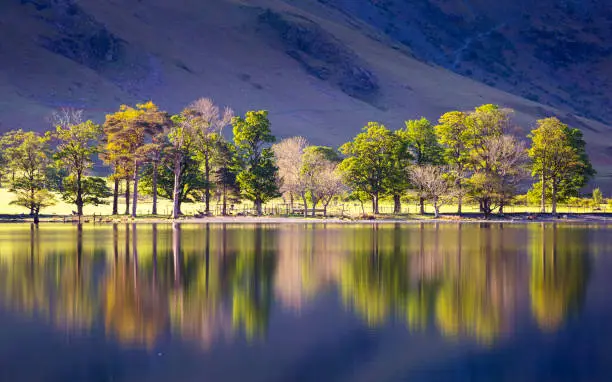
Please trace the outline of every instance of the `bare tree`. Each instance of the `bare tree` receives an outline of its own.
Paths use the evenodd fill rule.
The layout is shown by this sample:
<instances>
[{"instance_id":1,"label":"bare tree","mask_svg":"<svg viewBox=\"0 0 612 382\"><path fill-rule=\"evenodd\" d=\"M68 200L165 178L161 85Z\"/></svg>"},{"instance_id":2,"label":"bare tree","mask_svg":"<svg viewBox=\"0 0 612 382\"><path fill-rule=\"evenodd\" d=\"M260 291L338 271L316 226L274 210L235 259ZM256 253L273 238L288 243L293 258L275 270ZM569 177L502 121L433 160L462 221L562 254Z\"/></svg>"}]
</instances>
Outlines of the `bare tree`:
<instances>
[{"instance_id":1,"label":"bare tree","mask_svg":"<svg viewBox=\"0 0 612 382\"><path fill-rule=\"evenodd\" d=\"M279 183L279 189L281 193L289 198L292 213L294 209L294 196L301 195L304 202L304 210L307 211L306 198L306 185L302 172L304 151L309 145L305 138L299 136L285 139L271 146L277 161Z\"/></svg>"},{"instance_id":2,"label":"bare tree","mask_svg":"<svg viewBox=\"0 0 612 382\"><path fill-rule=\"evenodd\" d=\"M486 144L488 151L494 165L494 171L497 173L499 182L498 187L498 197L499 213L503 214L504 207L516 194L519 183L528 176L527 166L528 156L525 143L510 135L506 135L489 139Z\"/></svg>"},{"instance_id":3,"label":"bare tree","mask_svg":"<svg viewBox=\"0 0 612 382\"><path fill-rule=\"evenodd\" d=\"M325 160L319 165L316 177L312 178L313 182L311 186L311 192L313 200L313 206L312 213L314 217L316 203L314 200L322 202L324 217L326 217L329 204L334 197L348 190L348 187L344 184L342 176L338 168L338 164L328 160Z\"/></svg>"},{"instance_id":4,"label":"bare tree","mask_svg":"<svg viewBox=\"0 0 612 382\"><path fill-rule=\"evenodd\" d=\"M84 122L84 110L68 107L63 107L58 110L54 111L51 116L50 121L53 126L59 126L66 129L72 126L78 125Z\"/></svg>"},{"instance_id":5,"label":"bare tree","mask_svg":"<svg viewBox=\"0 0 612 382\"><path fill-rule=\"evenodd\" d=\"M448 168L445 166L427 165L415 166L411 169L410 176L411 181L421 190L421 197L432 202L434 207L434 214L437 219L439 216L439 210L441 206L449 202L453 199L453 185L446 176L448 172Z\"/></svg>"}]
</instances>

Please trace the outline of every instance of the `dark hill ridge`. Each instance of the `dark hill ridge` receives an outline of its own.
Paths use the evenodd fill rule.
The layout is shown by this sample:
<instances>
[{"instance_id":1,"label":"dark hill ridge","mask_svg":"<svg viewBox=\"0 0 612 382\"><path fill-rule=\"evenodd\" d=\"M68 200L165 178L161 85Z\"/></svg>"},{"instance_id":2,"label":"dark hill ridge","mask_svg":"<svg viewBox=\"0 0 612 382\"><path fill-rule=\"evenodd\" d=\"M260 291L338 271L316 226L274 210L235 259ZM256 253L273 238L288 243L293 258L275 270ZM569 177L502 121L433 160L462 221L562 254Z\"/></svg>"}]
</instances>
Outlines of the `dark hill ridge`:
<instances>
[{"instance_id":1,"label":"dark hill ridge","mask_svg":"<svg viewBox=\"0 0 612 382\"><path fill-rule=\"evenodd\" d=\"M610 27L608 1L590 1L585 8L550 0L495 3L482 0L355 1L351 0L3 0L0 4L0 129L27 128L48 129L47 117L53 109L63 105L85 108L91 117L101 120L104 113L115 110L120 103L133 103L152 99L173 113L197 97L209 96L222 105L230 105L239 112L262 108L270 110L275 132L281 136L301 134L318 144L341 144L370 120L380 121L392 128L401 127L405 119L422 117L435 119L443 112L455 109L470 109L482 103L496 103L516 110L515 121L527 131L537 118L555 114L585 132L590 152L600 173L599 181L607 181L612 163L612 136L606 122L610 113L608 100Z\"/></svg>"},{"instance_id":2,"label":"dark hill ridge","mask_svg":"<svg viewBox=\"0 0 612 382\"><path fill-rule=\"evenodd\" d=\"M359 18L409 47L418 58L431 62L490 85L533 100L608 123L612 120L612 106L609 89L612 84L612 0L567 1L549 0L528 1L518 0L505 2L477 0L379 0L363 1L341 0L318 0L323 3Z\"/></svg>"}]
</instances>

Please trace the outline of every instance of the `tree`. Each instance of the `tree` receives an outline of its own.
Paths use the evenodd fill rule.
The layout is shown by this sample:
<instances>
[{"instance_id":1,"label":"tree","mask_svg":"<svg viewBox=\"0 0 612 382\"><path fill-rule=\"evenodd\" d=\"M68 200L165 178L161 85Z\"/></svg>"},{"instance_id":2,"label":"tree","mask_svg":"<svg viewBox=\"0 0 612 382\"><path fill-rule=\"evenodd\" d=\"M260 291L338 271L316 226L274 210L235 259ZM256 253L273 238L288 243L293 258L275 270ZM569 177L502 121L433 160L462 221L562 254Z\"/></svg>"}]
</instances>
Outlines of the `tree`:
<instances>
[{"instance_id":1,"label":"tree","mask_svg":"<svg viewBox=\"0 0 612 382\"><path fill-rule=\"evenodd\" d=\"M114 173L113 177L115 181L114 194L117 195L119 179L125 179L126 186L125 191L125 214L130 215L130 181L137 177L140 159L136 154L138 149L144 144L145 134L145 128L137 122L143 111L125 105L121 105L119 111L112 114L107 115L103 126L105 134L105 152L103 156L103 160L114 167ZM113 205L113 214L117 213L116 207L116 203L117 196L115 195Z\"/></svg>"},{"instance_id":2,"label":"tree","mask_svg":"<svg viewBox=\"0 0 612 382\"><path fill-rule=\"evenodd\" d=\"M598 209L600 208L603 203L604 205L604 199L603 194L600 188L596 188L593 190L592 197L592 201L595 208Z\"/></svg>"},{"instance_id":3,"label":"tree","mask_svg":"<svg viewBox=\"0 0 612 382\"><path fill-rule=\"evenodd\" d=\"M584 149L585 145L580 131L576 129L571 129L555 117L538 120L537 127L529 136L532 142L529 155L532 160L532 176L540 178L541 196L541 209L544 214L546 210L547 191L550 190L552 205L552 213L556 214L558 201L577 194L578 192L595 173Z\"/></svg>"},{"instance_id":4,"label":"tree","mask_svg":"<svg viewBox=\"0 0 612 382\"><path fill-rule=\"evenodd\" d=\"M158 177L158 169L161 162L164 149L169 145L167 135L171 127L172 122L168 113L160 110L153 102L148 102L140 106L141 114L138 122L144 129L146 133L150 138L150 142L143 145L139 150L139 154L145 162L151 163L151 176L152 180L151 184L152 206L151 215L157 215Z\"/></svg>"},{"instance_id":5,"label":"tree","mask_svg":"<svg viewBox=\"0 0 612 382\"><path fill-rule=\"evenodd\" d=\"M394 213L397 214L401 213L401 197L410 186L409 177L409 168L414 157L411 153L409 145L409 141L400 129L399 131L393 132L395 143L392 148L389 171L383 183L385 193L392 196L394 200Z\"/></svg>"},{"instance_id":6,"label":"tree","mask_svg":"<svg viewBox=\"0 0 612 382\"><path fill-rule=\"evenodd\" d=\"M306 202L306 188L302 173L303 165L303 159L304 151L309 145L307 140L303 137L292 137L283 140L277 143L272 146L278 168L279 190L283 195L287 195L289 199L292 213L294 209L294 196L298 195L302 197L304 204L305 213L307 209Z\"/></svg>"},{"instance_id":7,"label":"tree","mask_svg":"<svg viewBox=\"0 0 612 382\"><path fill-rule=\"evenodd\" d=\"M231 122L234 114L232 109L226 107L223 112L208 98L201 98L192 103L187 109L193 114L192 123L196 149L204 171L204 177L206 184L204 191L205 213L210 215L210 207L211 191L213 188L213 167L218 151L220 141L223 140L222 132Z\"/></svg>"},{"instance_id":8,"label":"tree","mask_svg":"<svg viewBox=\"0 0 612 382\"><path fill-rule=\"evenodd\" d=\"M239 201L240 189L237 180L237 172L235 156L235 148L232 143L221 139L218 143L217 155L215 163L214 179L220 190L222 201L222 215L225 216L228 214L227 209L228 200Z\"/></svg>"},{"instance_id":9,"label":"tree","mask_svg":"<svg viewBox=\"0 0 612 382\"><path fill-rule=\"evenodd\" d=\"M53 195L47 191L48 185L47 175L50 162L49 135L42 136L34 132L25 132L18 130L7 133L2 140L6 160L9 168L13 175L11 180L10 191L16 194L16 198L12 203L28 208L36 224L38 223L40 210L54 204Z\"/></svg>"},{"instance_id":10,"label":"tree","mask_svg":"<svg viewBox=\"0 0 612 382\"><path fill-rule=\"evenodd\" d=\"M519 183L525 176L527 157L525 145L509 134L495 137L490 137L483 141L478 150L474 155L473 173L468 182L473 198L479 202L481 208L487 219L497 206L502 214L505 205L515 196Z\"/></svg>"},{"instance_id":11,"label":"tree","mask_svg":"<svg viewBox=\"0 0 612 382\"><path fill-rule=\"evenodd\" d=\"M56 129L52 136L58 141L57 149L55 156L63 168L67 169L69 176L66 180L74 184L63 185L75 192L73 202L77 208L77 215L83 216L83 207L86 203L83 196L84 190L83 182L88 170L93 166L93 156L99 152L98 143L102 133L101 127L90 120L82 122L77 118L63 118L58 116L55 121L56 125ZM68 111L64 110L62 115L67 115Z\"/></svg>"},{"instance_id":12,"label":"tree","mask_svg":"<svg viewBox=\"0 0 612 382\"><path fill-rule=\"evenodd\" d=\"M158 163L162 148L159 143L154 142L147 144L147 136L160 140L159 135L167 131L170 121L168 114L162 111L152 102L148 102L136 105L136 109L122 104L119 111L106 117L105 127L107 147L106 161L115 164L121 164L123 174L126 178L126 214L129 214L129 180L133 180L132 209L131 216L136 218L139 186L138 185L141 165L149 160ZM156 181L152 186L156 187Z\"/></svg>"},{"instance_id":13,"label":"tree","mask_svg":"<svg viewBox=\"0 0 612 382\"><path fill-rule=\"evenodd\" d=\"M315 213L316 205L320 202L323 204L324 216L327 216L327 208L333 197L343 192L345 188L341 173L338 168L340 158L336 150L329 147L319 146L309 146L304 151L302 163L301 178L306 190L310 195L312 202L312 217ZM305 211L306 209L306 199L304 195Z\"/></svg>"},{"instance_id":14,"label":"tree","mask_svg":"<svg viewBox=\"0 0 612 382\"><path fill-rule=\"evenodd\" d=\"M446 176L448 172L448 167L437 165L426 164L413 166L410 173L410 179L419 191L420 197L424 200L429 200L433 202L435 218L439 218L439 212L440 206L452 200L452 194L453 186Z\"/></svg>"},{"instance_id":15,"label":"tree","mask_svg":"<svg viewBox=\"0 0 612 382\"><path fill-rule=\"evenodd\" d=\"M172 217L176 220L181 214L181 203L185 195L183 195L185 187L183 176L192 159L192 150L194 143L194 123L192 121L195 116L193 112L187 108L179 114L172 117L173 124L169 134L169 140L171 144L167 151L167 156L172 160L173 184L172 198L173 202Z\"/></svg>"},{"instance_id":16,"label":"tree","mask_svg":"<svg viewBox=\"0 0 612 382\"><path fill-rule=\"evenodd\" d=\"M443 157L444 153L442 148L438 142L435 129L431 123L425 117L418 120L410 120L405 122L406 128L398 131L398 135L404 139L413 157L415 165L420 166L428 164L433 165L441 165L444 161ZM424 215L424 199L420 197L420 213Z\"/></svg>"},{"instance_id":17,"label":"tree","mask_svg":"<svg viewBox=\"0 0 612 382\"><path fill-rule=\"evenodd\" d=\"M340 147L340 151L347 156L340 164L340 169L344 176L345 181L353 190L364 192L370 196L372 203L373 213L379 214L379 199L386 191L386 183L395 169L395 156L398 142L394 134L381 124L371 121L351 142L346 143Z\"/></svg>"},{"instance_id":18,"label":"tree","mask_svg":"<svg viewBox=\"0 0 612 382\"><path fill-rule=\"evenodd\" d=\"M83 177L81 180L81 185L79 189L77 185L78 183L73 179L74 175L70 175L67 180L65 189L61 194L64 201L71 203L75 203L80 193L80 199L83 205L91 205L98 206L108 204L106 199L112 196L112 192L108 187L104 178L98 177Z\"/></svg>"},{"instance_id":19,"label":"tree","mask_svg":"<svg viewBox=\"0 0 612 382\"><path fill-rule=\"evenodd\" d=\"M449 165L450 173L453 178L458 206L458 214L462 214L462 204L463 198L466 192L464 188L464 181L467 175L467 169L470 157L467 142L469 138L468 121L468 113L457 111L452 111L442 115L439 120L439 124L435 127L435 131L440 143L443 148L443 159Z\"/></svg>"},{"instance_id":20,"label":"tree","mask_svg":"<svg viewBox=\"0 0 612 382\"><path fill-rule=\"evenodd\" d=\"M9 203L27 208L32 212L34 224L39 224L39 216L41 209L55 205L56 203L54 195L46 189L39 189L32 191L17 188L12 191L16 194L16 198Z\"/></svg>"},{"instance_id":21,"label":"tree","mask_svg":"<svg viewBox=\"0 0 612 382\"><path fill-rule=\"evenodd\" d=\"M189 155L184 155L179 165L179 174L178 195L177 202L179 215L181 215L181 208L183 203L194 203L201 200L201 196L206 184L203 174L200 169L200 163ZM173 200L174 196L175 167L175 154L171 148L168 148L162 158L157 170L157 180L158 184L157 189L158 195L169 200ZM149 196L152 191L153 173L154 175L152 163L144 166L142 171L140 185L140 192Z\"/></svg>"},{"instance_id":22,"label":"tree","mask_svg":"<svg viewBox=\"0 0 612 382\"><path fill-rule=\"evenodd\" d=\"M261 216L263 203L275 197L279 196L277 183L278 169L274 162L274 155L271 148L265 146L275 142L275 138L271 133L267 111L248 111L244 117L234 117L232 121L236 153L241 165L241 169L237 176L237 180L243 196L254 203L257 214Z\"/></svg>"}]
</instances>

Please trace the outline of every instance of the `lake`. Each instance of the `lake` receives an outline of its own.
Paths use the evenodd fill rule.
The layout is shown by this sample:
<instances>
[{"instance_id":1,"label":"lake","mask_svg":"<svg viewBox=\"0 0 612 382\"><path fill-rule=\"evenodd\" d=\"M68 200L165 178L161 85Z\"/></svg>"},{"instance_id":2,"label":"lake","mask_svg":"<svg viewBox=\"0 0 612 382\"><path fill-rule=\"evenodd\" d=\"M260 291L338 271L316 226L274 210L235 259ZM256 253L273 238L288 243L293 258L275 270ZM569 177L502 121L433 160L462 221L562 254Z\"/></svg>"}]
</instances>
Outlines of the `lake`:
<instances>
[{"instance_id":1,"label":"lake","mask_svg":"<svg viewBox=\"0 0 612 382\"><path fill-rule=\"evenodd\" d=\"M224 381L594 381L612 381L612 226L578 224L412 224L317 224L196 224L42 225L37 230L29 225L0 225L0 381Z\"/></svg>"}]
</instances>

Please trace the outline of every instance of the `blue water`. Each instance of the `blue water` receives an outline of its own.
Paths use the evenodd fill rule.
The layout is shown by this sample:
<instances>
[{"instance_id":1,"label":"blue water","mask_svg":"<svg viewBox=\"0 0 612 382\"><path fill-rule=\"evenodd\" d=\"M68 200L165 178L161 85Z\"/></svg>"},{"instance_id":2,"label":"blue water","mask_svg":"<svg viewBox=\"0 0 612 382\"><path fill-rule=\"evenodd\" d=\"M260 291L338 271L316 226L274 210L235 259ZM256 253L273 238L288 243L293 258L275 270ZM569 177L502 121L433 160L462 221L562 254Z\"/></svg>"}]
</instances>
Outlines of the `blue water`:
<instances>
[{"instance_id":1,"label":"blue water","mask_svg":"<svg viewBox=\"0 0 612 382\"><path fill-rule=\"evenodd\" d=\"M612 229L601 225L502 224L324 225L142 225L41 226L15 225L0 227L0 381L423 381L612 381Z\"/></svg>"}]
</instances>

